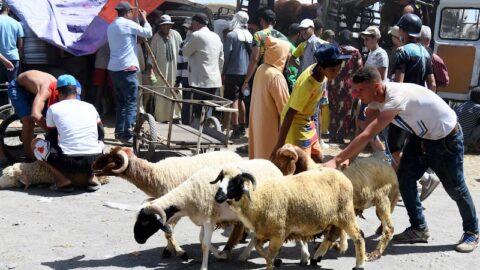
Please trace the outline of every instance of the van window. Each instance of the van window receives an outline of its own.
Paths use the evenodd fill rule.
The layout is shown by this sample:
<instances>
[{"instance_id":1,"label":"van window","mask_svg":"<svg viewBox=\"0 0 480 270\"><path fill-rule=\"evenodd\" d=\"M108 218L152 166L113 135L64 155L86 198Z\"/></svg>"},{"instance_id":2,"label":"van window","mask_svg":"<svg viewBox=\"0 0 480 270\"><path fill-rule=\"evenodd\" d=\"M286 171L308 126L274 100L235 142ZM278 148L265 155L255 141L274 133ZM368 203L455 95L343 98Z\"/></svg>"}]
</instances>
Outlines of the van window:
<instances>
[{"instance_id":1,"label":"van window","mask_svg":"<svg viewBox=\"0 0 480 270\"><path fill-rule=\"evenodd\" d=\"M441 16L441 20L439 36L443 39L468 40L479 40L480 22L480 9L470 8L443 8Z\"/></svg>"}]
</instances>

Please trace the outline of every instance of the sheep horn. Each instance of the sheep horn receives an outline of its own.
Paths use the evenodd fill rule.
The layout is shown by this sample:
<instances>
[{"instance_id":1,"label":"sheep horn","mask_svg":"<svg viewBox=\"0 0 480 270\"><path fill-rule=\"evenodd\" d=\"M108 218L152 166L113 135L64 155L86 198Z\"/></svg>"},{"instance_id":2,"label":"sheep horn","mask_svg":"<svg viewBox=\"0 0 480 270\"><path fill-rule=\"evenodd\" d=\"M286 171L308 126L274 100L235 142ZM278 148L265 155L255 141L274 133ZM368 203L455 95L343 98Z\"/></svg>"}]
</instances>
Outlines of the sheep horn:
<instances>
[{"instance_id":1,"label":"sheep horn","mask_svg":"<svg viewBox=\"0 0 480 270\"><path fill-rule=\"evenodd\" d=\"M224 177L224 175L223 170L222 170L215 180L210 182L210 184L215 184L222 180Z\"/></svg>"},{"instance_id":2,"label":"sheep horn","mask_svg":"<svg viewBox=\"0 0 480 270\"><path fill-rule=\"evenodd\" d=\"M247 189L249 188L244 188L243 190L243 194L246 195L249 200L252 201L250 193L251 192Z\"/></svg>"},{"instance_id":3,"label":"sheep horn","mask_svg":"<svg viewBox=\"0 0 480 270\"><path fill-rule=\"evenodd\" d=\"M128 157L126 153L122 150L121 150L117 152L117 156L118 154L121 158L122 160L122 166L121 166L117 169L112 169L112 172L118 174L123 172L127 169L128 165Z\"/></svg>"},{"instance_id":4,"label":"sheep horn","mask_svg":"<svg viewBox=\"0 0 480 270\"><path fill-rule=\"evenodd\" d=\"M256 188L256 181L253 175L249 173L243 172L242 175L242 177L246 178L248 180L252 183L253 187L253 190L257 189Z\"/></svg>"}]
</instances>

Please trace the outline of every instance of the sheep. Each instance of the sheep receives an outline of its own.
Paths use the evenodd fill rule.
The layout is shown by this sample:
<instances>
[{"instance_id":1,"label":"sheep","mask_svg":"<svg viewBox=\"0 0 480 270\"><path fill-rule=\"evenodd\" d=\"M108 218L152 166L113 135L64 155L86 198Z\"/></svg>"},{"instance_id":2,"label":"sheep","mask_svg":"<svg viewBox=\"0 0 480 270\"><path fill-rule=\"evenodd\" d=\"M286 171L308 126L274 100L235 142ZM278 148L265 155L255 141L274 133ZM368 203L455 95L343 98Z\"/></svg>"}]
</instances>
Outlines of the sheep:
<instances>
[{"instance_id":1,"label":"sheep","mask_svg":"<svg viewBox=\"0 0 480 270\"><path fill-rule=\"evenodd\" d=\"M148 238L160 229L169 234L172 229L169 224L173 220L187 215L193 223L201 227L200 240L202 247L203 259L201 269L204 270L208 268L208 262L209 248L217 258L226 258L226 254L219 252L211 243L212 232L215 226L225 225L235 222L240 224L234 213L225 205L217 204L214 200L214 195L219 185L212 185L209 181L216 178L218 174L222 171L223 166L219 165L206 168L199 171L182 184L165 195L152 201L146 203L139 213L134 228L134 233L136 241L140 243L146 242ZM243 171L243 174L252 174L261 179L267 177L282 176L281 172L274 164L267 160L259 160L246 160L227 164Z\"/></svg>"},{"instance_id":2,"label":"sheep","mask_svg":"<svg viewBox=\"0 0 480 270\"><path fill-rule=\"evenodd\" d=\"M358 158L341 171L349 178L352 183L354 191L353 196L353 201L356 213L361 215L364 210L375 205L377 215L381 222L381 227L376 231L382 235L376 248L373 252L367 254L368 260L375 260L380 258L392 237L394 229L391 216L395 206L399 198L399 190L397 177L393 168L384 160L372 157ZM304 171L321 167L321 165L316 163L299 148L290 144L286 144L277 151L273 161L285 175L300 173Z\"/></svg>"},{"instance_id":3,"label":"sheep","mask_svg":"<svg viewBox=\"0 0 480 270\"><path fill-rule=\"evenodd\" d=\"M156 163L152 163L140 158L136 157L131 148L121 147L114 147L110 152L99 157L92 165L93 170L96 175L118 176L130 182L149 196L153 198L159 198L178 186L197 171L207 166L218 164L224 164L230 162L239 161L243 158L231 151L210 152L190 157L173 157L167 158ZM173 251L176 256L185 259L189 258L181 247L177 245L171 233L164 233L168 243L163 252L163 257L170 257ZM171 221L173 227L175 226L176 220ZM233 238L228 243L232 245Z\"/></svg>"},{"instance_id":4,"label":"sheep","mask_svg":"<svg viewBox=\"0 0 480 270\"><path fill-rule=\"evenodd\" d=\"M311 170L295 175L275 177L261 180L258 184L254 176L246 174L238 174L227 168L222 171L214 182L220 181L220 186L215 195L215 199L219 204L227 205L234 212L246 227L255 233L255 247L258 253L266 259L267 269L273 269L273 261L277 267L279 261L275 259L284 241L291 240L308 241L321 232L337 227L348 234L354 241L356 253L356 269L363 269L365 258L365 244L359 228L356 222L353 204L353 188L351 183L345 175L338 170L327 168L319 170ZM318 263L326 252L333 244L327 236L310 260L312 265ZM270 241L268 251L261 246L268 240ZM342 244L346 246L346 236L342 234Z\"/></svg>"},{"instance_id":5,"label":"sheep","mask_svg":"<svg viewBox=\"0 0 480 270\"><path fill-rule=\"evenodd\" d=\"M30 185L50 184L54 184L54 176L39 160L31 163L16 163L3 169L0 179L0 189L19 187L24 187L25 191ZM72 182L73 186L86 186L88 176L85 174L70 174L72 173L66 175ZM98 180L102 185L108 183L108 177L99 177Z\"/></svg>"}]
</instances>

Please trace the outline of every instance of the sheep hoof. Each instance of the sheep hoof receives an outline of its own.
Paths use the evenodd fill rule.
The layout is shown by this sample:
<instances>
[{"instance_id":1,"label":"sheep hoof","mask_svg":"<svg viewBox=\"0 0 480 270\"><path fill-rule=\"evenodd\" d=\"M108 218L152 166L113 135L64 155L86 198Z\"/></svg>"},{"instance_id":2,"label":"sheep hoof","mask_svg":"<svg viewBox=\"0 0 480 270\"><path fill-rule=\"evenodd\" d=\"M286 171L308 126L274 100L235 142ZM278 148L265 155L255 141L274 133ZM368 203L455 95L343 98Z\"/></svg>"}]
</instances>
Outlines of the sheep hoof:
<instances>
[{"instance_id":1,"label":"sheep hoof","mask_svg":"<svg viewBox=\"0 0 480 270\"><path fill-rule=\"evenodd\" d=\"M364 270L364 267L355 267L353 268L351 269L353 270Z\"/></svg>"},{"instance_id":2,"label":"sheep hoof","mask_svg":"<svg viewBox=\"0 0 480 270\"><path fill-rule=\"evenodd\" d=\"M373 261L379 259L381 256L382 255L379 250L375 250L370 253L367 253L367 261Z\"/></svg>"},{"instance_id":3,"label":"sheep hoof","mask_svg":"<svg viewBox=\"0 0 480 270\"><path fill-rule=\"evenodd\" d=\"M308 259L304 260L306 259L302 259L301 261L300 259L300 265L308 265Z\"/></svg>"},{"instance_id":4,"label":"sheep hoof","mask_svg":"<svg viewBox=\"0 0 480 270\"><path fill-rule=\"evenodd\" d=\"M282 263L282 260L280 259L275 259L274 262L274 266L276 267L280 267Z\"/></svg>"},{"instance_id":5,"label":"sheep hoof","mask_svg":"<svg viewBox=\"0 0 480 270\"><path fill-rule=\"evenodd\" d=\"M185 252L183 252L183 254L179 256L178 257L182 259L184 261L188 261L189 259L188 254Z\"/></svg>"},{"instance_id":6,"label":"sheep hoof","mask_svg":"<svg viewBox=\"0 0 480 270\"><path fill-rule=\"evenodd\" d=\"M162 258L171 258L172 256L172 252L169 250L165 248L163 251L162 256Z\"/></svg>"},{"instance_id":7,"label":"sheep hoof","mask_svg":"<svg viewBox=\"0 0 480 270\"><path fill-rule=\"evenodd\" d=\"M316 259L310 259L310 265L313 266L317 266L319 262L320 263L322 259L322 256L321 256Z\"/></svg>"},{"instance_id":8,"label":"sheep hoof","mask_svg":"<svg viewBox=\"0 0 480 270\"><path fill-rule=\"evenodd\" d=\"M217 256L215 256L217 259L222 260L227 260L228 258L228 253L224 251L220 251L222 252L219 252Z\"/></svg>"}]
</instances>

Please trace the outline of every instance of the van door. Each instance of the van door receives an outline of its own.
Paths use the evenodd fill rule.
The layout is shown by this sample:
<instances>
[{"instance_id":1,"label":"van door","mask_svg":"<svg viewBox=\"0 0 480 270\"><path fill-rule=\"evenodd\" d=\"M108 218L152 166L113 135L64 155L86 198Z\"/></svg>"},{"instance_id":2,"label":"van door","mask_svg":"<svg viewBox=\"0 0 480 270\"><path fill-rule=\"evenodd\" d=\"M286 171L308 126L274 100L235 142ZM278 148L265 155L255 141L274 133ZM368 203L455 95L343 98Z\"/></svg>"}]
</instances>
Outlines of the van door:
<instances>
[{"instance_id":1,"label":"van door","mask_svg":"<svg viewBox=\"0 0 480 270\"><path fill-rule=\"evenodd\" d=\"M448 69L450 80L448 87L440 87L437 89L440 96L447 99L462 100L468 100L470 89L479 85L480 63L480 1L472 0L468 1L464 0L448 0L440 2L437 11L434 35L435 45L435 51L444 61Z\"/></svg>"}]
</instances>

